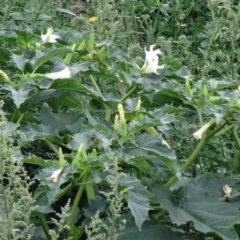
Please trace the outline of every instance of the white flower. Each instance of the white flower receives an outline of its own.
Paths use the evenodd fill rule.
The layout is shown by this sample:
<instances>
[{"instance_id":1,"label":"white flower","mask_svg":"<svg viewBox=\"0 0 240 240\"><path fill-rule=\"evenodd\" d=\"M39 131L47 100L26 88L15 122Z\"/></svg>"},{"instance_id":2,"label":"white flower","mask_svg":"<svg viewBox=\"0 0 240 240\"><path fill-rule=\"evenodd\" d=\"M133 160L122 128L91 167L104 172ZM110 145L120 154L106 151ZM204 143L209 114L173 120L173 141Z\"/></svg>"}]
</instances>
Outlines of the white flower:
<instances>
[{"instance_id":1,"label":"white flower","mask_svg":"<svg viewBox=\"0 0 240 240\"><path fill-rule=\"evenodd\" d=\"M57 170L53 172L54 173L50 176L50 180L53 182L57 182L57 180L61 173L63 169L64 168L61 168Z\"/></svg>"},{"instance_id":2,"label":"white flower","mask_svg":"<svg viewBox=\"0 0 240 240\"><path fill-rule=\"evenodd\" d=\"M159 49L153 50L153 49L155 45L151 45L150 47L150 51L147 51L145 47L145 60L144 64L142 68L146 74L153 73L154 73L158 74L157 70L159 69L163 69L164 67L164 65L159 66L158 63L158 55L161 55L162 53Z\"/></svg>"},{"instance_id":3,"label":"white flower","mask_svg":"<svg viewBox=\"0 0 240 240\"><path fill-rule=\"evenodd\" d=\"M56 41L56 39L61 38L57 35L53 34L53 30L52 28L48 28L47 31L47 33L45 34L41 34L41 38L43 42L48 42L55 43Z\"/></svg>"},{"instance_id":4,"label":"white flower","mask_svg":"<svg viewBox=\"0 0 240 240\"><path fill-rule=\"evenodd\" d=\"M45 74L45 77L53 80L58 79L69 78L71 77L71 73L69 67L67 67L62 70L57 72Z\"/></svg>"},{"instance_id":5,"label":"white flower","mask_svg":"<svg viewBox=\"0 0 240 240\"><path fill-rule=\"evenodd\" d=\"M147 51L145 46L145 48L144 51L145 49L145 55L146 53L145 60L147 60L157 62L158 62L158 55L162 55L162 51L161 53L160 49L153 50L153 49L155 45L154 43L154 45L150 45L150 51Z\"/></svg>"},{"instance_id":6,"label":"white flower","mask_svg":"<svg viewBox=\"0 0 240 240\"><path fill-rule=\"evenodd\" d=\"M211 119L211 120L197 131L194 133L193 134L194 138L198 140L202 138L202 136L207 129L215 122L215 119Z\"/></svg>"}]
</instances>

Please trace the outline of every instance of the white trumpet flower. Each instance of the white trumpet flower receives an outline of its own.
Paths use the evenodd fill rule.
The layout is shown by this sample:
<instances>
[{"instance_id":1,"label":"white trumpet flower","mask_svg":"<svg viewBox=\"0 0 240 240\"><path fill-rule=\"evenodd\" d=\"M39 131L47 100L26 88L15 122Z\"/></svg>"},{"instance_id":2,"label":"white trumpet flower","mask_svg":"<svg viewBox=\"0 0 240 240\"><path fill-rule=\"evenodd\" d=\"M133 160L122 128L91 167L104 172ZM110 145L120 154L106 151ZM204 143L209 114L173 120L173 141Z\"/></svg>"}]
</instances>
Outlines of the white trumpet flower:
<instances>
[{"instance_id":1,"label":"white trumpet flower","mask_svg":"<svg viewBox=\"0 0 240 240\"><path fill-rule=\"evenodd\" d=\"M161 53L160 49L153 50L153 49L155 45L151 45L150 47L150 51L147 51L145 47L145 60L144 64L142 68L144 72L144 73L148 74L153 73L158 74L158 69L163 69L164 67L164 65L159 66L158 63L158 55L162 55L162 51Z\"/></svg>"},{"instance_id":2,"label":"white trumpet flower","mask_svg":"<svg viewBox=\"0 0 240 240\"><path fill-rule=\"evenodd\" d=\"M41 34L41 38L43 42L47 42L54 43L56 42L56 39L60 38L60 36L53 34L53 30L52 28L48 28L47 31L47 33L45 34Z\"/></svg>"},{"instance_id":3,"label":"white trumpet flower","mask_svg":"<svg viewBox=\"0 0 240 240\"><path fill-rule=\"evenodd\" d=\"M53 80L58 79L70 78L71 76L71 72L69 68L70 67L67 67L62 70L57 72L45 74L45 77Z\"/></svg>"},{"instance_id":4,"label":"white trumpet flower","mask_svg":"<svg viewBox=\"0 0 240 240\"><path fill-rule=\"evenodd\" d=\"M57 170L53 172L54 173L50 176L50 180L53 182L57 182L57 180L63 170L63 168L61 168Z\"/></svg>"},{"instance_id":5,"label":"white trumpet flower","mask_svg":"<svg viewBox=\"0 0 240 240\"><path fill-rule=\"evenodd\" d=\"M214 123L215 123L215 119L211 119L208 123L203 126L197 131L193 133L194 138L198 140L202 138L202 136L209 127Z\"/></svg>"}]
</instances>

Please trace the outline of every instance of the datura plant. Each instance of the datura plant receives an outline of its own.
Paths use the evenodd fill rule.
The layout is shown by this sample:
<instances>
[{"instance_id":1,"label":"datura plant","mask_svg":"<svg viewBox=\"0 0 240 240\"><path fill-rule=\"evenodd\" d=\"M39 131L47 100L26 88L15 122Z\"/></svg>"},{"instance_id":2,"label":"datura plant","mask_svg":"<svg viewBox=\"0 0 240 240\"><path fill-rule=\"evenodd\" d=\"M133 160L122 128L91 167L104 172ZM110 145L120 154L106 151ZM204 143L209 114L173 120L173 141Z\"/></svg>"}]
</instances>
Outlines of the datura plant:
<instances>
[{"instance_id":1,"label":"datura plant","mask_svg":"<svg viewBox=\"0 0 240 240\"><path fill-rule=\"evenodd\" d=\"M202 239L206 236L227 240L239 240L239 187L237 174L240 168L240 142L239 138L240 110L238 80L225 81L221 79L204 79L191 74L187 67L176 59L163 53L156 44L143 47L141 52L125 52L109 41L96 42L94 34L81 34L76 31L69 34L61 29L61 39L53 33L53 28L49 28L46 35L36 32L12 30L11 42L7 33L1 36L2 45L0 52L4 63L0 71L1 86L0 93L5 102L4 109L10 128L3 128L2 133L16 127L22 134L15 138L13 144L20 148L23 159L16 156L11 156L17 164L23 164L33 184L30 186L5 179L13 173L14 165L3 158L5 167L1 186L10 190L26 187L30 191L34 201L32 215L27 215L28 210L20 207L15 220L27 217L31 227L27 232L32 239L140 239L185 239ZM11 206L23 200L13 191L11 201ZM144 55L145 60L141 68L137 64Z\"/></svg>"}]
</instances>

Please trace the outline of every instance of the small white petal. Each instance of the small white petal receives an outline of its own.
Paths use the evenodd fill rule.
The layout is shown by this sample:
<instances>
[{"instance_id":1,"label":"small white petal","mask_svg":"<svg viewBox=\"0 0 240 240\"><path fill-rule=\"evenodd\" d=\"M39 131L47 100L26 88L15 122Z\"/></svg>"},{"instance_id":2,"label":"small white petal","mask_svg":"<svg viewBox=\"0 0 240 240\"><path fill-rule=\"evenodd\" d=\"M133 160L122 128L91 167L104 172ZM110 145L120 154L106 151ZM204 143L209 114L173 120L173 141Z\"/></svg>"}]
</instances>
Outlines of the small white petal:
<instances>
[{"instance_id":1,"label":"small white petal","mask_svg":"<svg viewBox=\"0 0 240 240\"><path fill-rule=\"evenodd\" d=\"M50 176L50 180L53 182L57 182L57 180L61 173L63 169L64 168L61 168L57 170L53 172L54 173Z\"/></svg>"},{"instance_id":2,"label":"small white petal","mask_svg":"<svg viewBox=\"0 0 240 240\"><path fill-rule=\"evenodd\" d=\"M50 73L46 74L45 77L53 80L58 79L69 78L71 77L71 73L69 68L67 67L62 70L58 72Z\"/></svg>"}]
</instances>

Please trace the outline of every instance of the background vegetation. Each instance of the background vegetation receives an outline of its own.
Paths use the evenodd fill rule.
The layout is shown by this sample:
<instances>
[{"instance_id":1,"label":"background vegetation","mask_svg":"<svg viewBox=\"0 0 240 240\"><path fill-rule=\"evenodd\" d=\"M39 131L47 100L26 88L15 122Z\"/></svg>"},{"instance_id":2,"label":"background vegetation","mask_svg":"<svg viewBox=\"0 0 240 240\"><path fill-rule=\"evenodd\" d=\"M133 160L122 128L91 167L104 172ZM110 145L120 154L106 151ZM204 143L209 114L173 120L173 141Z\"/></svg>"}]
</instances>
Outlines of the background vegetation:
<instances>
[{"instance_id":1,"label":"background vegetation","mask_svg":"<svg viewBox=\"0 0 240 240\"><path fill-rule=\"evenodd\" d=\"M218 0L165 0L94 0L90 1L58 0L54 1L36 0L2 0L0 14L0 208L0 238L4 240L20 239L49 240L66 239L70 240L87 239L129 240L133 239L164 240L176 239L237 240L240 234L239 192L240 152L239 126L240 122L239 52L240 26L240 1ZM152 66L157 72L150 70Z\"/></svg>"}]
</instances>

